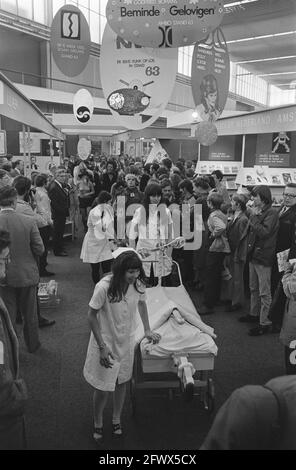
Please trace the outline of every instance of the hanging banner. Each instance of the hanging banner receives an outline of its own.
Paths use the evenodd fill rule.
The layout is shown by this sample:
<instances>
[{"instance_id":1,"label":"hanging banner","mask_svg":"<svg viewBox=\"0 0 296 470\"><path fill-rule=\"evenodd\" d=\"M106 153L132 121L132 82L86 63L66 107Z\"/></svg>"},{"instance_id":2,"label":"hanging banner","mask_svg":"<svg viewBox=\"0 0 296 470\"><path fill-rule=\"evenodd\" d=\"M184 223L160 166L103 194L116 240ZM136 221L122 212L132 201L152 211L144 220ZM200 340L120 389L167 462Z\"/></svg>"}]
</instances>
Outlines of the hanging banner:
<instances>
[{"instance_id":1,"label":"hanging banner","mask_svg":"<svg viewBox=\"0 0 296 470\"><path fill-rule=\"evenodd\" d=\"M79 123L84 124L88 123L91 119L93 114L94 107L94 103L93 98L89 91L85 89L81 89L74 95L73 106L73 110L75 118L77 119Z\"/></svg>"},{"instance_id":2,"label":"hanging banner","mask_svg":"<svg viewBox=\"0 0 296 470\"><path fill-rule=\"evenodd\" d=\"M53 57L56 64L60 71L65 75L69 77L74 77L82 73L86 67L89 61L91 40L89 27L86 19L82 12L76 7L72 5L66 5L58 11L53 20L51 31L51 48Z\"/></svg>"},{"instance_id":3,"label":"hanging banner","mask_svg":"<svg viewBox=\"0 0 296 470\"><path fill-rule=\"evenodd\" d=\"M102 86L107 103L113 115L124 127L134 130L139 130L149 126L158 118L166 107L174 87L178 64L178 49L151 49L139 47L128 41L124 40L115 34L110 27L106 24L101 49L100 69ZM147 117L143 123L142 115L143 111Z\"/></svg>"},{"instance_id":4,"label":"hanging banner","mask_svg":"<svg viewBox=\"0 0 296 470\"><path fill-rule=\"evenodd\" d=\"M204 38L214 30L221 24L224 14L224 6L222 0L185 0L180 1L174 0L109 0L106 10L106 16L109 24L113 31L125 39L137 44L145 47L162 48L176 48L184 46L188 46Z\"/></svg>"},{"instance_id":5,"label":"hanging banner","mask_svg":"<svg viewBox=\"0 0 296 470\"><path fill-rule=\"evenodd\" d=\"M214 144L217 140L218 136L218 132L216 126L211 122L200 122L197 126L196 128L195 135L199 143L204 146L210 146Z\"/></svg>"},{"instance_id":6,"label":"hanging banner","mask_svg":"<svg viewBox=\"0 0 296 470\"><path fill-rule=\"evenodd\" d=\"M230 60L225 39L221 29L217 29L214 33L208 36L206 40L196 44L193 55L192 62L192 91L197 113L198 113L200 120L213 122L217 120L221 114L225 106L228 96L230 76Z\"/></svg>"},{"instance_id":7,"label":"hanging banner","mask_svg":"<svg viewBox=\"0 0 296 470\"><path fill-rule=\"evenodd\" d=\"M77 148L77 153L78 155L83 161L86 160L91 153L91 141L84 138L81 138L78 143Z\"/></svg>"},{"instance_id":8,"label":"hanging banner","mask_svg":"<svg viewBox=\"0 0 296 470\"><path fill-rule=\"evenodd\" d=\"M153 145L153 146L149 155L145 163L146 164L148 164L156 162L160 163L160 162L167 154L166 152L161 145L158 139L157 139Z\"/></svg>"}]
</instances>

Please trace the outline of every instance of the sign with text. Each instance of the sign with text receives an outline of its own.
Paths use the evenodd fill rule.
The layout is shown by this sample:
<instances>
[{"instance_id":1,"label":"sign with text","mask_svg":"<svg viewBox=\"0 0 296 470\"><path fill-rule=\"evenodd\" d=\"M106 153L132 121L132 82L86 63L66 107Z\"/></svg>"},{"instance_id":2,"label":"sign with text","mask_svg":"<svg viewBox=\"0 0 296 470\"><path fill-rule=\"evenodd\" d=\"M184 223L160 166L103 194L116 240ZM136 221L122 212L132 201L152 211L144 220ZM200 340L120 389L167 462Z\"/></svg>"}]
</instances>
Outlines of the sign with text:
<instances>
[{"instance_id":1,"label":"sign with text","mask_svg":"<svg viewBox=\"0 0 296 470\"><path fill-rule=\"evenodd\" d=\"M266 165L270 167L278 167L276 168L290 167L290 154L275 154L271 153L273 154L264 154L256 155L256 165Z\"/></svg>"},{"instance_id":2,"label":"sign with text","mask_svg":"<svg viewBox=\"0 0 296 470\"><path fill-rule=\"evenodd\" d=\"M94 107L94 103L93 98L89 91L85 89L81 89L74 95L73 105L73 109L74 115L77 120L80 124L87 124L91 120L93 113Z\"/></svg>"},{"instance_id":3,"label":"sign with text","mask_svg":"<svg viewBox=\"0 0 296 470\"><path fill-rule=\"evenodd\" d=\"M106 15L108 23L115 33L126 39L144 47L163 48L176 48L184 46L188 46L204 38L214 30L221 24L224 14L224 6L222 0L185 0L180 1L176 0L109 0L106 10Z\"/></svg>"},{"instance_id":4,"label":"sign with text","mask_svg":"<svg viewBox=\"0 0 296 470\"><path fill-rule=\"evenodd\" d=\"M246 115L220 119L217 124L219 135L256 134L269 133L273 132L278 134L282 130L286 132L291 131L295 131L296 121L296 105L292 105L288 106L282 107L244 114Z\"/></svg>"},{"instance_id":5,"label":"sign with text","mask_svg":"<svg viewBox=\"0 0 296 470\"><path fill-rule=\"evenodd\" d=\"M41 135L43 134L37 133L25 133L25 142L24 140L24 136L23 132L19 132L19 139L20 153L22 154L26 152L27 154L30 150L30 153L34 153L39 154L41 153Z\"/></svg>"},{"instance_id":6,"label":"sign with text","mask_svg":"<svg viewBox=\"0 0 296 470\"><path fill-rule=\"evenodd\" d=\"M106 25L102 41L100 65L102 87L109 107L114 117L127 129L138 130L148 127L158 118L166 107L174 87L178 64L178 49L149 49L136 46L132 43L123 39L115 34L110 27ZM143 112L150 117L143 123L142 116Z\"/></svg>"},{"instance_id":7,"label":"sign with text","mask_svg":"<svg viewBox=\"0 0 296 470\"><path fill-rule=\"evenodd\" d=\"M91 40L89 27L86 19L82 12L76 7L72 5L66 5L58 11L53 20L51 31L51 47L54 60L57 66L63 74L69 77L74 77L82 73L86 67L89 61Z\"/></svg>"},{"instance_id":8,"label":"sign with text","mask_svg":"<svg viewBox=\"0 0 296 470\"><path fill-rule=\"evenodd\" d=\"M195 45L192 61L192 91L197 113L200 120L212 122L216 121L220 116L225 106L228 95L230 76L230 60L225 39L221 29L218 28L215 32L207 37L207 39Z\"/></svg>"},{"instance_id":9,"label":"sign with text","mask_svg":"<svg viewBox=\"0 0 296 470\"><path fill-rule=\"evenodd\" d=\"M230 155L223 152L210 152L209 155L209 160L212 161L233 161L234 159L233 155Z\"/></svg>"}]
</instances>

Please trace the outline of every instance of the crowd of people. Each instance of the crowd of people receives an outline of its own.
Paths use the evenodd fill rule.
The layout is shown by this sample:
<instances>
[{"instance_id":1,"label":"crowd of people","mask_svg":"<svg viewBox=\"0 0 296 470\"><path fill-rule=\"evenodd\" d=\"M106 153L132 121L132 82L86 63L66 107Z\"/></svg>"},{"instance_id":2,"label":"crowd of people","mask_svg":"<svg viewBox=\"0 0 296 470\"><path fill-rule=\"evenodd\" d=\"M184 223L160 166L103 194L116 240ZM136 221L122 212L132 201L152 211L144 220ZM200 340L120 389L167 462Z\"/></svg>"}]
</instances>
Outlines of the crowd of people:
<instances>
[{"instance_id":1,"label":"crowd of people","mask_svg":"<svg viewBox=\"0 0 296 470\"><path fill-rule=\"evenodd\" d=\"M95 291L89 306L89 321L92 333L84 371L85 378L95 389L94 403L95 441L100 442L103 436L103 412L109 391L114 391L114 407L113 426L114 434L121 435L120 417L125 395L125 384L130 380L133 360L131 356L133 325L131 320L138 305L146 337L156 343L161 337L150 330L145 299L145 286L154 286L161 282L165 286L174 286L175 279L172 260L178 260L186 289L200 292L204 302L197 311L202 316L213 314L216 306L223 304L227 313L245 309L248 295L250 299L250 311L238 320L250 324L249 336L259 336L278 332L284 346L287 374L296 374L296 367L290 360L296 335L296 185L291 183L284 188L282 206L278 208L272 206L272 195L269 186L243 187L230 197L221 171L215 170L210 177L195 175L196 162L180 159L175 163L167 156L158 163L146 164L144 159L122 156L116 159L103 156L83 161L76 157L64 158L62 166L52 167L48 175L33 169L29 177L24 175L24 163L3 161L0 170L0 230L1 306L0 340L10 345L5 357L11 384L4 384L5 394L0 389L0 437L2 403L10 403L9 388L19 385L17 358L17 341L13 332L17 323L23 323L24 339L29 352L34 353L40 346L38 328L50 326L55 323L39 315L38 286L40 277L51 277L55 274L48 270L47 253L51 245L54 256L68 257L64 244L64 232L67 219L73 224L73 232L77 238L80 223L85 233L80 254L82 262L90 264ZM181 235L187 241L182 249L169 248L162 264L159 264L159 250ZM21 406L9 423L10 431L20 438L23 424ZM284 268L279 268L277 253L285 254ZM25 391L20 387L20 402L24 400ZM199 244L192 243L199 231ZM96 318L100 309L103 313L99 322Z\"/></svg>"}]
</instances>

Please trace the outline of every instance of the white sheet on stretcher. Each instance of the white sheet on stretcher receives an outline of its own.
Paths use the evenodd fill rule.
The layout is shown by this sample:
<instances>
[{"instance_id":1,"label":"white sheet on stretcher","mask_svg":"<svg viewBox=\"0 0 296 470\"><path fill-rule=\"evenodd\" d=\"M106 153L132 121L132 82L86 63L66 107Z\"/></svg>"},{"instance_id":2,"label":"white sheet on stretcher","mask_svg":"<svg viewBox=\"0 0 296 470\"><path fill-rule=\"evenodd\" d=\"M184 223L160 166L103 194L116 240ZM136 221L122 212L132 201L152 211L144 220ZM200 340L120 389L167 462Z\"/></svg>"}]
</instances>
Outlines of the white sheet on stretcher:
<instances>
[{"instance_id":1,"label":"white sheet on stretcher","mask_svg":"<svg viewBox=\"0 0 296 470\"><path fill-rule=\"evenodd\" d=\"M161 357L166 357L171 354L180 352L189 353L211 353L217 356L217 347L213 339L216 338L213 328L205 324L200 317L184 286L174 288L170 288L158 287L147 289L147 302L150 326L152 330L156 331L163 336L159 344L153 345L146 340L142 341L141 348L142 352ZM179 325L171 315L174 308L178 309L182 316L186 321L183 325ZM143 325L140 322L136 331L136 341L140 343L144 335Z\"/></svg>"}]
</instances>

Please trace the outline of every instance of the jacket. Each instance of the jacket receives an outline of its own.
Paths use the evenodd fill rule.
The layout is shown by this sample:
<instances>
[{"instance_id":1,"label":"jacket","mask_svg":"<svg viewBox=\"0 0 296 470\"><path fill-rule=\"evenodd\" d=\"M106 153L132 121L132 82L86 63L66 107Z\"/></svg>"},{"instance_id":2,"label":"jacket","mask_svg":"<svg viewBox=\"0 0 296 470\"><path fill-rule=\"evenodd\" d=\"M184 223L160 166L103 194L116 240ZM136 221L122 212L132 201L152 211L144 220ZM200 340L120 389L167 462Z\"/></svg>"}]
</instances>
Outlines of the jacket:
<instances>
[{"instance_id":1,"label":"jacket","mask_svg":"<svg viewBox=\"0 0 296 470\"><path fill-rule=\"evenodd\" d=\"M50 185L48 192L49 197L51 201L51 205L52 217L53 219L58 218L67 217L69 214L69 196L65 190L55 181Z\"/></svg>"},{"instance_id":2,"label":"jacket","mask_svg":"<svg viewBox=\"0 0 296 470\"><path fill-rule=\"evenodd\" d=\"M227 220L227 216L219 210L214 210L210 215L208 221L208 225L210 233L210 238L211 244L209 250L211 252L230 253L230 248L228 240L226 234Z\"/></svg>"},{"instance_id":3,"label":"jacket","mask_svg":"<svg viewBox=\"0 0 296 470\"><path fill-rule=\"evenodd\" d=\"M275 254L277 236L279 225L278 211L269 205L264 208L260 214L251 214L249 219L248 234L248 253L250 257L250 261L267 267L271 267L273 263Z\"/></svg>"},{"instance_id":4,"label":"jacket","mask_svg":"<svg viewBox=\"0 0 296 470\"><path fill-rule=\"evenodd\" d=\"M24 406L27 399L27 393L25 383L19 379L19 346L17 337L11 322L9 314L2 299L0 297L0 424L6 422L10 419L20 416L24 413Z\"/></svg>"},{"instance_id":5,"label":"jacket","mask_svg":"<svg viewBox=\"0 0 296 470\"><path fill-rule=\"evenodd\" d=\"M227 228L227 235L230 246L231 252L233 256L235 262L245 262L247 257L247 228L249 221L248 217L242 212L236 219L229 222Z\"/></svg>"},{"instance_id":6,"label":"jacket","mask_svg":"<svg viewBox=\"0 0 296 470\"><path fill-rule=\"evenodd\" d=\"M7 267L6 276L6 285L14 288L24 287L37 286L39 279L39 271L37 263L37 258L43 254L44 250L44 246L36 223L33 218L20 214L13 210L2 210L0 213L0 230L5 230L9 232L11 241L10 250L10 262Z\"/></svg>"},{"instance_id":7,"label":"jacket","mask_svg":"<svg viewBox=\"0 0 296 470\"><path fill-rule=\"evenodd\" d=\"M284 314L282 328L280 334L280 340L286 347L290 347L290 343L296 340L296 265L294 264L292 273L285 273L282 280L283 289L287 299Z\"/></svg>"},{"instance_id":8,"label":"jacket","mask_svg":"<svg viewBox=\"0 0 296 470\"><path fill-rule=\"evenodd\" d=\"M291 246L295 245L296 239L296 206L292 206L282 215L280 215L281 209L279 211L279 227L276 244L276 251L277 253L291 248Z\"/></svg>"}]
</instances>

